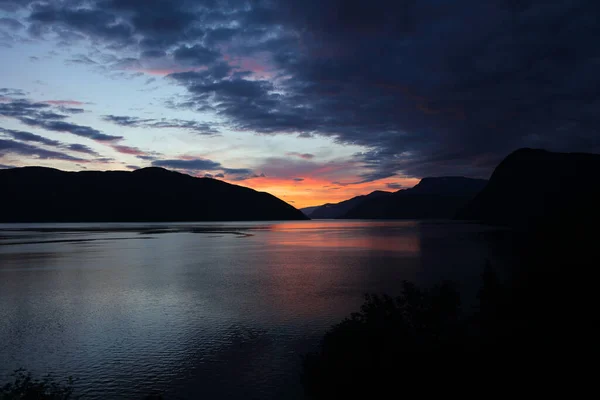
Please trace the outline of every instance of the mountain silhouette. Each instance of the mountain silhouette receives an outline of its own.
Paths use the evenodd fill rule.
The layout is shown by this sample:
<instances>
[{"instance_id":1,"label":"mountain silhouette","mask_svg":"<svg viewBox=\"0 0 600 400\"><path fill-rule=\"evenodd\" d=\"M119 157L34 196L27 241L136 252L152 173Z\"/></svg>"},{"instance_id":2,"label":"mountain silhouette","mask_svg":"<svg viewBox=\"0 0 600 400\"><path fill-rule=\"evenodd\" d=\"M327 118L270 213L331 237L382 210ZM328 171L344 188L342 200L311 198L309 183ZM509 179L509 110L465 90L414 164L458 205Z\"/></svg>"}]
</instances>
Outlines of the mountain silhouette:
<instances>
[{"instance_id":1,"label":"mountain silhouette","mask_svg":"<svg viewBox=\"0 0 600 400\"><path fill-rule=\"evenodd\" d=\"M0 200L0 222L137 222L152 221L221 221L244 220L303 220L308 218L292 206L270 194L208 178L198 178L160 168L144 168L132 172L120 171L92 171L68 172L42 167L26 167L0 170L0 185L3 194Z\"/></svg>"},{"instance_id":2,"label":"mountain silhouette","mask_svg":"<svg viewBox=\"0 0 600 400\"><path fill-rule=\"evenodd\" d=\"M506 225L526 229L544 223L572 218L591 220L592 216L598 221L600 198L600 155L581 153L560 153L528 148L515 151L506 157L497 167L493 173L488 184L457 217L463 219L476 220L493 224Z\"/></svg>"},{"instance_id":3,"label":"mountain silhouette","mask_svg":"<svg viewBox=\"0 0 600 400\"><path fill-rule=\"evenodd\" d=\"M318 208L322 206L309 206L311 207L306 207L298 209L302 212L302 213L308 217L310 217L311 213Z\"/></svg>"},{"instance_id":4,"label":"mountain silhouette","mask_svg":"<svg viewBox=\"0 0 600 400\"><path fill-rule=\"evenodd\" d=\"M342 218L357 219L442 219L453 218L459 210L463 208L486 184L487 180L461 177L429 177L423 179L412 188L398 191L388 196L369 199L359 204L340 217Z\"/></svg>"},{"instance_id":5,"label":"mountain silhouette","mask_svg":"<svg viewBox=\"0 0 600 400\"><path fill-rule=\"evenodd\" d=\"M391 192L381 191L375 191L365 195L357 196L347 200L337 203L329 203L315 207L308 207L301 210L312 219L332 219L339 218L358 205L368 200L391 195Z\"/></svg>"}]
</instances>

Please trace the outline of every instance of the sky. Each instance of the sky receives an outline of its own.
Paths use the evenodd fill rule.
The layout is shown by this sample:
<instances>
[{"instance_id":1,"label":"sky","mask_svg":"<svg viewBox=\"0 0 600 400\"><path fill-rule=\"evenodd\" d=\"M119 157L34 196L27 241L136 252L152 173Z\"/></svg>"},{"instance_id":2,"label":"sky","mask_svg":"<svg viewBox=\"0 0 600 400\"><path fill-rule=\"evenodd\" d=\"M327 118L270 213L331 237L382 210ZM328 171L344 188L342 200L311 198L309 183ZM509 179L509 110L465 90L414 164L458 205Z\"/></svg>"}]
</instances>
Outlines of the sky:
<instances>
[{"instance_id":1,"label":"sky","mask_svg":"<svg viewBox=\"0 0 600 400\"><path fill-rule=\"evenodd\" d=\"M153 165L202 177L207 176L269 192L297 207L335 202L375 190L393 191L415 185L421 177L457 175L488 178L499 161L516 148L530 147L561 151L600 152L600 45L599 2L595 0L254 0L58 0L54 1L0 0L0 168L38 165L68 170L132 170Z\"/></svg>"}]
</instances>

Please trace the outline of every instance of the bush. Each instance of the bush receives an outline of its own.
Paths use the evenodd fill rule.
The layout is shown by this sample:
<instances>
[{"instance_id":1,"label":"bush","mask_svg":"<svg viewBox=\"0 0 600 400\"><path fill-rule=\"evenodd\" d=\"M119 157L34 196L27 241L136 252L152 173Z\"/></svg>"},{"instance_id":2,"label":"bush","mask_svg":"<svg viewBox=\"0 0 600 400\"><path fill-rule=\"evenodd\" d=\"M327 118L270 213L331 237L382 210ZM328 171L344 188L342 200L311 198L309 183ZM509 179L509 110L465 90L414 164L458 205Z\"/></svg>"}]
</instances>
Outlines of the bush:
<instances>
[{"instance_id":1,"label":"bush","mask_svg":"<svg viewBox=\"0 0 600 400\"><path fill-rule=\"evenodd\" d=\"M47 375L40 380L33 378L30 372L23 369L18 369L11 375L15 381L6 384L0 388L0 399L5 400L62 400L77 399L73 394L73 386L74 380L70 377L63 381L55 381L51 375Z\"/></svg>"}]
</instances>

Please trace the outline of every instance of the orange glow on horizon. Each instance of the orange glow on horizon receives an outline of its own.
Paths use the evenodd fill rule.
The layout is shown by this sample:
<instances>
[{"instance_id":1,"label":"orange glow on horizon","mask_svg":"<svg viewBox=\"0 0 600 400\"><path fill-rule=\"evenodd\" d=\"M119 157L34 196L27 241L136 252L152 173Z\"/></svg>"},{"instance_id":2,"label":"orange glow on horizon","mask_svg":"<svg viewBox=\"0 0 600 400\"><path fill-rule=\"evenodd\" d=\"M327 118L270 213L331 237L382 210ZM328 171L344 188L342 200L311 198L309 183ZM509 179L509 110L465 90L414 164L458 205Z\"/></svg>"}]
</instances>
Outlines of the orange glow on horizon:
<instances>
[{"instance_id":1,"label":"orange glow on horizon","mask_svg":"<svg viewBox=\"0 0 600 400\"><path fill-rule=\"evenodd\" d=\"M300 181L295 181L292 179L288 179L268 177L259 177L240 181L236 181L224 179L229 183L246 186L259 191L267 192L287 202L297 208L321 205L327 203L335 203L349 199L356 196L370 194L372 191L379 190L394 192L399 189L390 189L387 185L388 183L401 184L403 188L408 188L417 184L420 179L414 178L388 178L366 183L344 185L337 185L328 180L320 178L307 177Z\"/></svg>"}]
</instances>

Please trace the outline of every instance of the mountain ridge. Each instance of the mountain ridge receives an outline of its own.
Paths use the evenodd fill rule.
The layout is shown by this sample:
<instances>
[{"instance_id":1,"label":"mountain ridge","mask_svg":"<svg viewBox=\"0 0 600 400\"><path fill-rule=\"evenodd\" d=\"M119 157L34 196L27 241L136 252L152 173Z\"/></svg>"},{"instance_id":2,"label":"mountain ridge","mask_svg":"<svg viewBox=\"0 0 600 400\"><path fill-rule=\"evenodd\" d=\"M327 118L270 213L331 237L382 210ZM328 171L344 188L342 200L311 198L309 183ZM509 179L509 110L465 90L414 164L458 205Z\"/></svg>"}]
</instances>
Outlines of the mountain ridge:
<instances>
[{"instance_id":1,"label":"mountain ridge","mask_svg":"<svg viewBox=\"0 0 600 400\"><path fill-rule=\"evenodd\" d=\"M367 200L347 212L340 218L357 219L451 219L463 207L487 184L487 180L472 178L450 176L448 177L428 177L424 178L412 188L399 190L389 196Z\"/></svg>"},{"instance_id":2,"label":"mountain ridge","mask_svg":"<svg viewBox=\"0 0 600 400\"><path fill-rule=\"evenodd\" d=\"M493 172L488 185L456 216L460 219L481 221L486 223L526 228L554 218L560 219L593 217L598 218L600 199L600 155L589 153L574 153L554 152L538 149L524 148L515 151L502 160Z\"/></svg>"},{"instance_id":3,"label":"mountain ridge","mask_svg":"<svg viewBox=\"0 0 600 400\"><path fill-rule=\"evenodd\" d=\"M300 210L306 210L307 214L306 215L314 219L334 219L340 217L359 204L369 199L393 194L390 192L377 190L368 194L356 196L346 200L336 203L326 203L319 206L307 207Z\"/></svg>"},{"instance_id":4,"label":"mountain ridge","mask_svg":"<svg viewBox=\"0 0 600 400\"><path fill-rule=\"evenodd\" d=\"M209 178L198 178L178 172L156 167L145 168L132 171L64 171L52 168L34 166L0 170L0 186L11 195L0 197L0 222L119 222L198 221L269 220L304 220L308 218L294 207L271 194Z\"/></svg>"}]
</instances>

